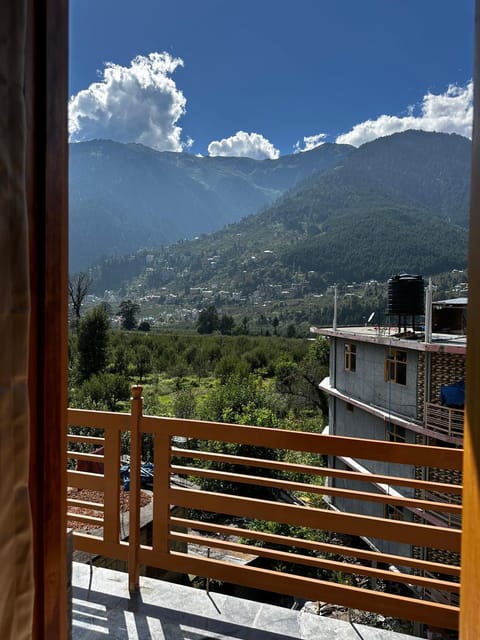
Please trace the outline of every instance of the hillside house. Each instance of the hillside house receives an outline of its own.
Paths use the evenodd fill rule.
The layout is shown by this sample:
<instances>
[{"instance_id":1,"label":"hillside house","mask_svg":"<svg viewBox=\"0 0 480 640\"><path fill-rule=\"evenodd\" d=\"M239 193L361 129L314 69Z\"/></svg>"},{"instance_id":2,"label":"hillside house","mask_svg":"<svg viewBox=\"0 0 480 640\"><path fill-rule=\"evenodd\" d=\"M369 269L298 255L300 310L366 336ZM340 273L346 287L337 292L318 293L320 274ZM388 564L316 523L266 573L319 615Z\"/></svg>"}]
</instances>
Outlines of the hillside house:
<instances>
[{"instance_id":1,"label":"hillside house","mask_svg":"<svg viewBox=\"0 0 480 640\"><path fill-rule=\"evenodd\" d=\"M412 444L422 444L445 447L463 447L465 365L466 361L466 298L440 301L431 305L431 331L421 332L367 326L315 329L317 333L330 338L330 376L322 381L320 388L329 395L329 431L331 435L350 436ZM359 503L348 499L331 497L331 508L368 515L459 528L459 517L429 511L363 501ZM395 476L461 484L461 475L457 472L390 463L368 462L349 457L337 457L333 462L337 469L361 471L366 474L389 474ZM385 553L402 553L424 559L458 563L458 557L451 557L434 550L385 541L369 540L370 544L377 546ZM409 489L380 482L374 478L368 490L389 495L422 498L422 491ZM435 500L460 504L460 497L438 493ZM345 479L331 479L333 486L352 489L352 483Z\"/></svg>"}]
</instances>

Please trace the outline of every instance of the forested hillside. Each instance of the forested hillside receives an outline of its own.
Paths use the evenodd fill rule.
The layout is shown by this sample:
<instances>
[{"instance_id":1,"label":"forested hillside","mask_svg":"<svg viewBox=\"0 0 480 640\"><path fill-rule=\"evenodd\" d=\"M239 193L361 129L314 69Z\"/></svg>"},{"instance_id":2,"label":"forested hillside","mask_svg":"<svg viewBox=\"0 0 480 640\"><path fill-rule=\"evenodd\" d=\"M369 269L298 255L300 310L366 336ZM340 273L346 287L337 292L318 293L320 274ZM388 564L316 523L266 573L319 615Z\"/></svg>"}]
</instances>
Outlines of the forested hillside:
<instances>
[{"instance_id":1,"label":"forested hillside","mask_svg":"<svg viewBox=\"0 0 480 640\"><path fill-rule=\"evenodd\" d=\"M353 148L346 145L326 144L308 152L284 156L276 160L256 160L240 157L196 157L185 153L159 152L138 144L122 144L105 139L70 145L70 269L74 272L103 257L128 253L146 247L156 247L216 230L268 205L301 180L313 173L323 171L339 163Z\"/></svg>"},{"instance_id":2,"label":"forested hillside","mask_svg":"<svg viewBox=\"0 0 480 640\"><path fill-rule=\"evenodd\" d=\"M468 140L455 135L409 131L369 143L349 154L343 162L326 171L308 178L270 207L210 235L132 257L109 261L96 268L97 289L118 289L125 281L122 274L128 264L130 283L136 271L136 285L143 294L163 287L179 296L192 287L212 287L246 296L257 292L260 297L268 296L268 287L290 288L303 282L309 289L321 291L329 284L374 279L381 281L398 272L412 272L431 275L466 266L470 144Z\"/></svg>"}]
</instances>

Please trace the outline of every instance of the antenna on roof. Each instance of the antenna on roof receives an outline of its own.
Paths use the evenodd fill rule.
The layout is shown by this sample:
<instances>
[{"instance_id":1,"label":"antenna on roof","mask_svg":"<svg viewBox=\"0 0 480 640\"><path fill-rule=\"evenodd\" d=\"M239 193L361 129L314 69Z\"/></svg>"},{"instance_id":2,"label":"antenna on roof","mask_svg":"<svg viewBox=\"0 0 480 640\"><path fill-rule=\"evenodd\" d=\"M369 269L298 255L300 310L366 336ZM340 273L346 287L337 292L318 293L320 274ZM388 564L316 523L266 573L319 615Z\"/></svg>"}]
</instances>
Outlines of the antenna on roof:
<instances>
[{"instance_id":1,"label":"antenna on roof","mask_svg":"<svg viewBox=\"0 0 480 640\"><path fill-rule=\"evenodd\" d=\"M429 280L428 286L426 289L425 315L425 330L424 341L427 343L432 342L432 301L433 295L432 280L430 277Z\"/></svg>"},{"instance_id":2,"label":"antenna on roof","mask_svg":"<svg viewBox=\"0 0 480 640\"><path fill-rule=\"evenodd\" d=\"M334 308L333 325L333 329L336 330L337 328L337 286L335 283L334 288Z\"/></svg>"}]
</instances>

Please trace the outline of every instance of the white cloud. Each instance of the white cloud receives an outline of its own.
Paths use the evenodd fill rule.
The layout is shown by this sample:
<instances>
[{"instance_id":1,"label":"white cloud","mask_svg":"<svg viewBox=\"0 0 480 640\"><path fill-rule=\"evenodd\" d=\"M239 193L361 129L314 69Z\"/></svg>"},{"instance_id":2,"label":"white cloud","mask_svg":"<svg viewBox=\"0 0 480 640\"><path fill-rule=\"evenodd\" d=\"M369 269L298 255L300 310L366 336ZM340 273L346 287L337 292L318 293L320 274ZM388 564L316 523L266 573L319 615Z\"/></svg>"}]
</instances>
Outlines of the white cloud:
<instances>
[{"instance_id":1,"label":"white cloud","mask_svg":"<svg viewBox=\"0 0 480 640\"><path fill-rule=\"evenodd\" d=\"M300 141L297 141L294 146L294 153L309 151L325 143L325 140L328 136L324 133L319 133L317 134L303 137L303 148L301 145Z\"/></svg>"},{"instance_id":2,"label":"white cloud","mask_svg":"<svg viewBox=\"0 0 480 640\"><path fill-rule=\"evenodd\" d=\"M177 123L185 113L186 100L183 94L177 87L174 80L170 77L179 66L183 66L183 59L174 58L167 53L154 52L146 56L136 56L128 68L110 62L105 65L101 81L92 84L72 97L69 102L69 129L71 141L79 141L97 138L108 138L121 142L138 142L159 150L181 151L191 146L193 140L181 141L182 129Z\"/></svg>"},{"instance_id":3,"label":"white cloud","mask_svg":"<svg viewBox=\"0 0 480 640\"><path fill-rule=\"evenodd\" d=\"M407 115L402 117L396 116L382 115L374 120L370 120L357 124L348 132L337 137L336 142L358 146L374 139L410 129L448 133L456 133L466 137L471 137L473 116L473 84L471 80L466 86L450 85L445 93L441 94L427 93L423 98L420 106L418 115L415 115L415 108L410 105L407 109Z\"/></svg>"},{"instance_id":4,"label":"white cloud","mask_svg":"<svg viewBox=\"0 0 480 640\"><path fill-rule=\"evenodd\" d=\"M270 141L260 134L256 133L249 133L242 131L237 131L235 135L218 141L211 141L208 147L208 152L210 156L227 156L248 157L259 160L266 159L275 159L279 157L279 152Z\"/></svg>"}]
</instances>

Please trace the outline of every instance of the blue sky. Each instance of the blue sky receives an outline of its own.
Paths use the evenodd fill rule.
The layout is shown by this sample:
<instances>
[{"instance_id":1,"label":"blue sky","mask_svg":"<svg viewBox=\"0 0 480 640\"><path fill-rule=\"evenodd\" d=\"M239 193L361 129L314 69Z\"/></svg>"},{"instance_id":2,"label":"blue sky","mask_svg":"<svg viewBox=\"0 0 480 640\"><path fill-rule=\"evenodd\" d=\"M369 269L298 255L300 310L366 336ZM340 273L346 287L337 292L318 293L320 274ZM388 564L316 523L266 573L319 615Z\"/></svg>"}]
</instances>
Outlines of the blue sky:
<instances>
[{"instance_id":1,"label":"blue sky","mask_svg":"<svg viewBox=\"0 0 480 640\"><path fill-rule=\"evenodd\" d=\"M248 155L259 158L276 157L315 146L324 141L358 144L408 127L470 134L473 52L473 0L169 0L70 0L70 128L72 141L104 136L124 142L139 142L155 148L207 155Z\"/></svg>"}]
</instances>

